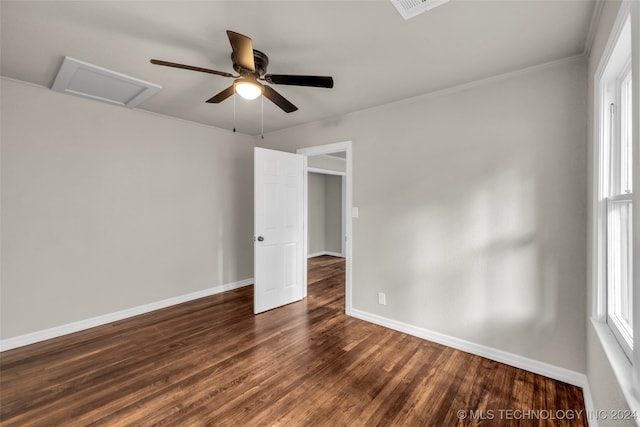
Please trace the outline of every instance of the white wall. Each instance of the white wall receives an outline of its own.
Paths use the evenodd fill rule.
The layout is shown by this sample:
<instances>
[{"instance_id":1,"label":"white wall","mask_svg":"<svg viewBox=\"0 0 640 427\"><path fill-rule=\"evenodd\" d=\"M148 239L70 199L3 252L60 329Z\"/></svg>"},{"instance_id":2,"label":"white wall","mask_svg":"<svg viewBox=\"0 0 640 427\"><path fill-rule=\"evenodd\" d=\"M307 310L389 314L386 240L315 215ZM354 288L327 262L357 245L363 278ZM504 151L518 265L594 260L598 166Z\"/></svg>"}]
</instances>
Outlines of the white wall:
<instances>
[{"instance_id":1,"label":"white wall","mask_svg":"<svg viewBox=\"0 0 640 427\"><path fill-rule=\"evenodd\" d=\"M1 78L2 126L1 130L2 208L1 338L5 339L250 278L253 270L252 237L253 195L253 138L205 126L79 98Z\"/></svg>"},{"instance_id":2,"label":"white wall","mask_svg":"<svg viewBox=\"0 0 640 427\"><path fill-rule=\"evenodd\" d=\"M586 285L587 293L587 321L587 341L586 345L587 373L595 408L607 411L628 409L627 404L616 380L611 366L593 326L589 320L593 299L591 284L591 276L592 268L590 255L593 236L591 227L588 227L589 236L588 240L589 244L587 254L589 261L587 270L589 274ZM592 205L591 197L593 193L592 185L593 175L594 117L594 77L621 4L619 1L608 1L604 4L594 39L588 64L588 128L589 202L588 206ZM632 421L626 422L611 420L599 420L599 426L612 426L635 425ZM589 224L592 224L591 212L589 212Z\"/></svg>"},{"instance_id":3,"label":"white wall","mask_svg":"<svg viewBox=\"0 0 640 427\"><path fill-rule=\"evenodd\" d=\"M359 207L359 217L353 224L353 305L355 309L580 372L585 372L585 273L587 173L586 160L586 66L583 60L576 60L462 88L421 97L269 134L259 143L269 148L293 151L297 148L353 140L353 205ZM377 305L377 292L386 292L387 306Z\"/></svg>"}]
</instances>

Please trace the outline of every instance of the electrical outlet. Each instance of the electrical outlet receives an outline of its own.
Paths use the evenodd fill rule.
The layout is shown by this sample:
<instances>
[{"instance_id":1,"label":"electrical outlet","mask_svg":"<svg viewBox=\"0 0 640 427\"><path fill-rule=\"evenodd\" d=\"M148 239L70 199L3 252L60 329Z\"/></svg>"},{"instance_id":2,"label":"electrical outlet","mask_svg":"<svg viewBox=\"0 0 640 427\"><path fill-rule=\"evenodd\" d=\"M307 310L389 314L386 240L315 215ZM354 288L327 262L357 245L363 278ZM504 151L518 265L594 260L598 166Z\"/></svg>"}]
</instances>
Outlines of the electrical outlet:
<instances>
[{"instance_id":1,"label":"electrical outlet","mask_svg":"<svg viewBox=\"0 0 640 427\"><path fill-rule=\"evenodd\" d=\"M379 292L378 295L378 303L381 305L386 305L386 294L382 292Z\"/></svg>"}]
</instances>

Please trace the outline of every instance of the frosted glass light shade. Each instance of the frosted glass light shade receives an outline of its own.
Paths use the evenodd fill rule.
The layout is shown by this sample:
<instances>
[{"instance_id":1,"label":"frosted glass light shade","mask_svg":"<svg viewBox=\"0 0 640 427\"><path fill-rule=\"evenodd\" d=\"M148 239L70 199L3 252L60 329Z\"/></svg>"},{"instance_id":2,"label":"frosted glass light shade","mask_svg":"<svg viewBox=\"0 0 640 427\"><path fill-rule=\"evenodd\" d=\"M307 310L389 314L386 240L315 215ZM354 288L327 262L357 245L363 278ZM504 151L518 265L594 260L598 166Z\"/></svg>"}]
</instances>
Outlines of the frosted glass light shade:
<instances>
[{"instance_id":1,"label":"frosted glass light shade","mask_svg":"<svg viewBox=\"0 0 640 427\"><path fill-rule=\"evenodd\" d=\"M253 82L249 80L241 80L235 83L235 90L239 95L245 99L250 100L256 99L258 97L262 94L262 87L257 82Z\"/></svg>"}]
</instances>

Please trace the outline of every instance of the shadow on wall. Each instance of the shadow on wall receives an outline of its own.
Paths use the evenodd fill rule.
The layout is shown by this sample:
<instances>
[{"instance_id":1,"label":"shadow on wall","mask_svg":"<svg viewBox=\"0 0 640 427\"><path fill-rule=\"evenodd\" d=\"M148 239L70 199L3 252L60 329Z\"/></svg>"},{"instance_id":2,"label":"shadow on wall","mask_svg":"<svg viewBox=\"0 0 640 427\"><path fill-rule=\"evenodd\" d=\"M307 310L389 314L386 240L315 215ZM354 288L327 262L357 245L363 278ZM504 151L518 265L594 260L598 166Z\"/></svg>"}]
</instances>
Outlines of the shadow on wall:
<instances>
[{"instance_id":1,"label":"shadow on wall","mask_svg":"<svg viewBox=\"0 0 640 427\"><path fill-rule=\"evenodd\" d=\"M404 251L386 255L396 258L391 262L402 267L399 276L388 281L400 307L413 307L403 314L403 321L464 339L514 351L534 350L557 326L560 300L558 296L559 276L557 249L550 234L555 225L541 224L546 209L544 191L541 187L548 178L541 177L534 153L518 153L517 149L498 161L472 159L454 173L433 172L437 176L450 176L451 182L420 180L404 183L414 187L390 197L402 213L383 228L383 240L405 236L408 248ZM414 200L408 200L403 194L423 195L418 206L409 206ZM529 339L522 339L525 331Z\"/></svg>"},{"instance_id":2,"label":"shadow on wall","mask_svg":"<svg viewBox=\"0 0 640 427\"><path fill-rule=\"evenodd\" d=\"M451 310L432 310L427 316L429 322L442 322L443 317L464 312L464 323L460 323L461 318L451 319L451 324L457 324L459 329L449 331L453 335L475 341L480 336L486 341L507 344L516 333L520 338L524 329L533 335L541 335L553 328L556 320L557 301L552 292L557 287L557 273L544 250L544 242L536 229L535 183L531 177L524 176L516 170L507 170L478 184L470 194L455 194L448 200L441 200L416 215L430 220L424 222L414 235L413 248L414 259L408 261L407 265L412 268L411 277L421 278L421 282L408 284L408 298L416 298L416 291L428 307L431 300L455 305Z\"/></svg>"}]
</instances>

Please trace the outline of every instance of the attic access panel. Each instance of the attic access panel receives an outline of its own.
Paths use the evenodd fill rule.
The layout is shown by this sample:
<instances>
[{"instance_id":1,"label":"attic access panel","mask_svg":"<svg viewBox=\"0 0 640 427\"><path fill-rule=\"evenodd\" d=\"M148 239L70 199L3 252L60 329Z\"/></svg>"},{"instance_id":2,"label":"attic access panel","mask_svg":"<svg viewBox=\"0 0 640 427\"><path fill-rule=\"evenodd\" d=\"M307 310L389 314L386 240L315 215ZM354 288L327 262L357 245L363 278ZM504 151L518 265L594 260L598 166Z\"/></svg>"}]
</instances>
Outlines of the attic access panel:
<instances>
[{"instance_id":1,"label":"attic access panel","mask_svg":"<svg viewBox=\"0 0 640 427\"><path fill-rule=\"evenodd\" d=\"M427 11L443 4L450 0L390 0L391 2L405 20L416 16Z\"/></svg>"},{"instance_id":2,"label":"attic access panel","mask_svg":"<svg viewBox=\"0 0 640 427\"><path fill-rule=\"evenodd\" d=\"M51 88L53 90L131 108L135 107L159 91L162 87L158 85L138 79L104 68L65 56L57 76Z\"/></svg>"}]
</instances>

